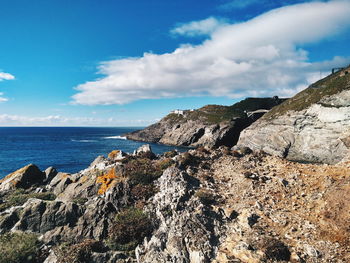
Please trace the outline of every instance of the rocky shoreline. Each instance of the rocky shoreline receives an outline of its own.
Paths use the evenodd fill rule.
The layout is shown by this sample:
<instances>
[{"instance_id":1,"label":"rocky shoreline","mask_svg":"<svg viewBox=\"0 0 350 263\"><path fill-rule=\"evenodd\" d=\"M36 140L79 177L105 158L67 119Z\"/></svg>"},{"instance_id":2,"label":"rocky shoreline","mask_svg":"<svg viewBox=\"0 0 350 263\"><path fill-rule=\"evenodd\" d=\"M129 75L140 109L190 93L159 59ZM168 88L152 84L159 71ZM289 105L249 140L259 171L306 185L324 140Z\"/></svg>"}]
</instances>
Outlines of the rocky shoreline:
<instances>
[{"instance_id":1,"label":"rocky shoreline","mask_svg":"<svg viewBox=\"0 0 350 263\"><path fill-rule=\"evenodd\" d=\"M198 147L183 153L172 151L159 155L154 154L149 145L144 145L130 155L118 150L111 151L107 157L99 156L86 169L74 174L60 172L51 167L43 171L33 164L24 167L0 180L0 263L24 262L35 263L101 263L156 263L160 262L179 263L228 263L291 262L295 263L350 262L350 186L349 135L350 75L340 71L314 84L294 97L273 108L261 118L243 131L236 146L231 147L238 139L237 123L245 118L245 112L234 107L208 106L184 116L169 115L158 123L134 134L142 139ZM242 108L250 106L249 100L238 105ZM305 162L321 162L315 164Z\"/></svg>"},{"instance_id":2,"label":"rocky shoreline","mask_svg":"<svg viewBox=\"0 0 350 263\"><path fill-rule=\"evenodd\" d=\"M52 168L42 172L34 165L29 165L8 176L1 181L0 231L9 241L21 235L21 240L32 240L30 255L23 255L22 262L213 262L348 262L349 258L349 235L347 227L350 217L347 212L349 208L350 184L348 174L350 163L334 165L320 165L295 163L260 152L251 152L248 148L235 151L223 146L217 149L198 148L181 154L174 151L156 157L147 145L130 155L115 150L106 157L100 156L86 169L76 174L61 173ZM0 252L0 262L9 262L8 253Z\"/></svg>"}]
</instances>

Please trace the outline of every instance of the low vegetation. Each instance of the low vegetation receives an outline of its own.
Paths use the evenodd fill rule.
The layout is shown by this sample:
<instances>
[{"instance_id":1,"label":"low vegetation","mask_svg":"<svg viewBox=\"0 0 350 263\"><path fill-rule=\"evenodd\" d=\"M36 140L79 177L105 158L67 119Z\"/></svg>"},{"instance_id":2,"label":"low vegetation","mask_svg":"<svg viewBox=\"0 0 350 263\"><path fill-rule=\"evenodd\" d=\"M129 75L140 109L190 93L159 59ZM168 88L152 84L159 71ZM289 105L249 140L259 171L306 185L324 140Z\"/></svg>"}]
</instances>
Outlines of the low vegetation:
<instances>
[{"instance_id":1,"label":"low vegetation","mask_svg":"<svg viewBox=\"0 0 350 263\"><path fill-rule=\"evenodd\" d=\"M278 116L284 115L287 111L299 111L303 110L307 108L313 104L317 103L324 97L336 94L342 91L350 88L350 75L348 74L338 78L336 74L334 77L327 77L313 84L309 87L303 91L294 96L294 97L274 108L269 112L262 117L268 119L272 119Z\"/></svg>"},{"instance_id":2,"label":"low vegetation","mask_svg":"<svg viewBox=\"0 0 350 263\"><path fill-rule=\"evenodd\" d=\"M3 203L0 204L0 211L3 211L13 206L20 206L24 204L27 200L31 198L35 198L43 200L53 200L57 197L52 193L51 192L35 193L31 192L27 193L24 189L17 189L16 191L12 192L3 198Z\"/></svg>"},{"instance_id":3,"label":"low vegetation","mask_svg":"<svg viewBox=\"0 0 350 263\"><path fill-rule=\"evenodd\" d=\"M132 159L127 162L124 166L124 171L123 173L125 177L129 178L129 181L131 185L135 185L140 184L144 185L149 184L151 183L161 175L163 171L153 163L150 159L144 158L140 158L136 159Z\"/></svg>"},{"instance_id":4,"label":"low vegetation","mask_svg":"<svg viewBox=\"0 0 350 263\"><path fill-rule=\"evenodd\" d=\"M90 239L87 239L77 244L71 244L67 243L63 244L62 245L55 248L55 255L56 253L58 259L58 263L83 263L90 262L91 260L91 253L94 252L102 252L104 251L104 247L102 243L102 242Z\"/></svg>"},{"instance_id":5,"label":"low vegetation","mask_svg":"<svg viewBox=\"0 0 350 263\"><path fill-rule=\"evenodd\" d=\"M39 258L39 249L41 244L38 240L37 236L33 234L23 233L8 233L0 235L0 263L36 263L41 262Z\"/></svg>"},{"instance_id":6,"label":"low vegetation","mask_svg":"<svg viewBox=\"0 0 350 263\"><path fill-rule=\"evenodd\" d=\"M230 106L214 105L207 105L199 109L192 111L185 111L184 115L172 113L166 116L163 120L173 124L179 124L191 120L195 121L199 120L205 123L210 124L217 124L222 122L229 121L236 117L242 118L246 117L245 111L254 111L260 109L270 109L275 106L284 101L286 99L280 99L276 97L272 98L247 98L241 101Z\"/></svg>"},{"instance_id":7,"label":"low vegetation","mask_svg":"<svg viewBox=\"0 0 350 263\"><path fill-rule=\"evenodd\" d=\"M110 228L108 244L112 249L118 250L129 251L135 249L137 245L141 243L145 237L151 234L152 230L152 223L147 214L145 214L142 210L137 208L132 207L126 209L118 214L115 219L114 223Z\"/></svg>"}]
</instances>

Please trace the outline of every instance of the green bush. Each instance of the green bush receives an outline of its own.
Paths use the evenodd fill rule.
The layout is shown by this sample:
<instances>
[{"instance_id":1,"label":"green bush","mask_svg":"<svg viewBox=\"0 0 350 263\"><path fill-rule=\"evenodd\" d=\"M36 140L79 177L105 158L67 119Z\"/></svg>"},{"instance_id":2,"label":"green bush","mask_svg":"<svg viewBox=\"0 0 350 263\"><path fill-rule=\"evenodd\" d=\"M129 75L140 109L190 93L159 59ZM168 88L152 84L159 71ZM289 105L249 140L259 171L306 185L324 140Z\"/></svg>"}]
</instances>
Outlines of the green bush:
<instances>
[{"instance_id":1,"label":"green bush","mask_svg":"<svg viewBox=\"0 0 350 263\"><path fill-rule=\"evenodd\" d=\"M168 158L160 160L157 162L157 166L159 167L159 169L163 171L174 164L175 163L171 158Z\"/></svg>"},{"instance_id":2,"label":"green bush","mask_svg":"<svg viewBox=\"0 0 350 263\"><path fill-rule=\"evenodd\" d=\"M3 203L0 204L0 211L2 211L13 206L19 206L24 204L27 200L31 198L35 198L43 200L53 200L57 197L52 193L51 192L35 193L27 193L23 190L21 189L13 192L4 198Z\"/></svg>"},{"instance_id":3,"label":"green bush","mask_svg":"<svg viewBox=\"0 0 350 263\"><path fill-rule=\"evenodd\" d=\"M36 263L41 261L38 258L40 245L41 245L37 238L37 236L33 234L23 233L8 233L0 235L0 263Z\"/></svg>"},{"instance_id":4,"label":"green bush","mask_svg":"<svg viewBox=\"0 0 350 263\"><path fill-rule=\"evenodd\" d=\"M152 161L150 159L140 158L138 159L133 159L128 162L124 165L124 176L128 178L131 185L144 184L150 184L162 174L162 170L154 165Z\"/></svg>"},{"instance_id":5,"label":"green bush","mask_svg":"<svg viewBox=\"0 0 350 263\"><path fill-rule=\"evenodd\" d=\"M132 207L125 210L119 213L116 217L114 223L110 229L110 234L108 242L110 247L113 249L120 250L129 251L135 249L137 245L141 243L145 237L151 234L152 230L152 223L147 214L146 214L140 209Z\"/></svg>"}]
</instances>

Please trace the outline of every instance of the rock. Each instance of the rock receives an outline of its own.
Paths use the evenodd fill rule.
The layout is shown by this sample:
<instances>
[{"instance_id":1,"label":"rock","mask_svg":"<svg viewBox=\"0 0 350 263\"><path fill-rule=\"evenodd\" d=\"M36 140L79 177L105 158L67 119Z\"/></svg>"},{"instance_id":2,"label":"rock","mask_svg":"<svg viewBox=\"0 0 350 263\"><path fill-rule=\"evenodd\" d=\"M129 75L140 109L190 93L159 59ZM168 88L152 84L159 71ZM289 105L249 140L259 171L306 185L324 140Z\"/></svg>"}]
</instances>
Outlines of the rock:
<instances>
[{"instance_id":1,"label":"rock","mask_svg":"<svg viewBox=\"0 0 350 263\"><path fill-rule=\"evenodd\" d=\"M276 107L270 112L242 132L238 142L238 146L245 146L255 150L262 150L270 154L296 161L324 163L334 164L350 157L350 146L349 142L350 134L350 78L349 74L344 75L334 74L312 85L308 88L282 104Z\"/></svg>"},{"instance_id":2,"label":"rock","mask_svg":"<svg viewBox=\"0 0 350 263\"><path fill-rule=\"evenodd\" d=\"M155 154L153 153L150 145L148 144L146 144L141 146L135 151L134 151L133 155L145 157L152 159L155 158Z\"/></svg>"},{"instance_id":3,"label":"rock","mask_svg":"<svg viewBox=\"0 0 350 263\"><path fill-rule=\"evenodd\" d=\"M114 161L119 161L123 159L124 159L124 158L126 155L123 151L119 150L114 150L108 154L108 158Z\"/></svg>"},{"instance_id":4,"label":"rock","mask_svg":"<svg viewBox=\"0 0 350 263\"><path fill-rule=\"evenodd\" d=\"M158 122L142 130L129 133L125 135L128 139L139 141L152 142L158 142L163 144L196 147L200 146L217 147L224 145L230 147L236 144L241 131L262 116L268 110L282 102L284 99L262 98L248 98L231 106L208 105L196 110L188 110L177 113L175 112L168 115ZM260 109L266 110L255 114L251 113Z\"/></svg>"},{"instance_id":5,"label":"rock","mask_svg":"<svg viewBox=\"0 0 350 263\"><path fill-rule=\"evenodd\" d=\"M2 191L19 188L28 188L34 185L41 185L45 179L46 178L45 173L42 172L37 166L33 164L30 164L6 176L4 179L0 180L0 191Z\"/></svg>"},{"instance_id":6,"label":"rock","mask_svg":"<svg viewBox=\"0 0 350 263\"><path fill-rule=\"evenodd\" d=\"M50 167L48 168L44 171L45 173L46 179L45 177L44 183L48 183L56 176L58 172L57 171L54 167Z\"/></svg>"},{"instance_id":7,"label":"rock","mask_svg":"<svg viewBox=\"0 0 350 263\"><path fill-rule=\"evenodd\" d=\"M48 231L56 228L60 226L74 226L78 220L81 215L83 214L83 210L77 205L71 202L65 203L58 201L45 201L37 199L29 199L25 205L21 216L18 221L14 227L15 230L30 231L40 233L44 233Z\"/></svg>"},{"instance_id":8,"label":"rock","mask_svg":"<svg viewBox=\"0 0 350 263\"><path fill-rule=\"evenodd\" d=\"M197 263L204 262L209 262L215 250L215 244L220 227L220 215L210 212L207 207L198 204L198 198L191 198L193 192L193 188L198 186L198 181L176 168L168 168L159 179L157 185L160 190L154 197L146 210L153 215L155 220L159 221L159 225L149 240L145 240L143 245L139 246L136 250L136 254L138 262L193 262Z\"/></svg>"}]
</instances>

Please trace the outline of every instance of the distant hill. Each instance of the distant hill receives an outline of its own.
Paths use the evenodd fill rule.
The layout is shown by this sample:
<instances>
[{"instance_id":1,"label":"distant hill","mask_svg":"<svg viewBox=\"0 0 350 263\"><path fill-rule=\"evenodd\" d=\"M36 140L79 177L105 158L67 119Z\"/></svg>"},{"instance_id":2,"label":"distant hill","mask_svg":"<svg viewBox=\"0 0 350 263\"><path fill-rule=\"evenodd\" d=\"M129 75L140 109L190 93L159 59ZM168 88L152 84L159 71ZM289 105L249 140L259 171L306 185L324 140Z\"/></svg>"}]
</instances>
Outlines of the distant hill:
<instances>
[{"instance_id":1,"label":"distant hill","mask_svg":"<svg viewBox=\"0 0 350 263\"><path fill-rule=\"evenodd\" d=\"M230 106L214 105L207 105L196 110L180 110L172 112L156 123L142 130L126 134L127 139L149 142L157 142L165 144L183 146L221 146L219 145L233 146L237 141L241 131L263 115L264 112L254 112L258 110L268 110L281 103L286 99L272 98L248 98Z\"/></svg>"}]
</instances>

